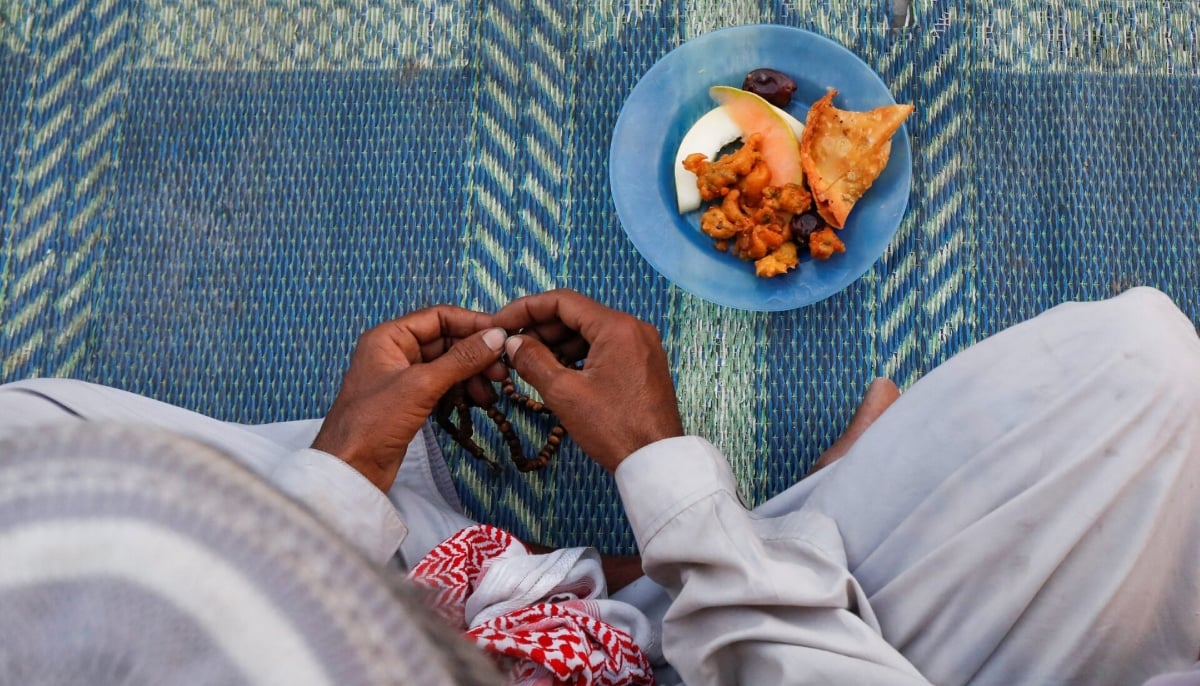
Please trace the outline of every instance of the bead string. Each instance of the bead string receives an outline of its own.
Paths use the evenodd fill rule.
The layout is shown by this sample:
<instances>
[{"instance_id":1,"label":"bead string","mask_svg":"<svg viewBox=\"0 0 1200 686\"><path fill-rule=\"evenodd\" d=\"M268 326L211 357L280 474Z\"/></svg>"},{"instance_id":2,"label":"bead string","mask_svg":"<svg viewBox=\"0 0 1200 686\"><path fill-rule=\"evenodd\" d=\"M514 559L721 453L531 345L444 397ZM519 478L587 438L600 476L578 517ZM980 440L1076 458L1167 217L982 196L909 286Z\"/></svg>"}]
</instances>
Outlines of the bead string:
<instances>
[{"instance_id":1,"label":"bead string","mask_svg":"<svg viewBox=\"0 0 1200 686\"><path fill-rule=\"evenodd\" d=\"M472 457L488 464L494 473L501 470L498 460L488 455L487 451L473 439L474 430L471 407L480 407L496 427L509 450L510 459L519 471L528 472L544 468L556 454L567 433L561 422L556 422L536 457L530 458L525 456L524 447L512 424L496 404L480 405L471 400L463 384L457 384L439 401L434 414L435 421L455 442L466 450ZM519 392L511 379L506 379L501 386L501 392L514 406L542 416L552 416L552 411L541 402ZM458 422L453 421L456 414Z\"/></svg>"}]
</instances>

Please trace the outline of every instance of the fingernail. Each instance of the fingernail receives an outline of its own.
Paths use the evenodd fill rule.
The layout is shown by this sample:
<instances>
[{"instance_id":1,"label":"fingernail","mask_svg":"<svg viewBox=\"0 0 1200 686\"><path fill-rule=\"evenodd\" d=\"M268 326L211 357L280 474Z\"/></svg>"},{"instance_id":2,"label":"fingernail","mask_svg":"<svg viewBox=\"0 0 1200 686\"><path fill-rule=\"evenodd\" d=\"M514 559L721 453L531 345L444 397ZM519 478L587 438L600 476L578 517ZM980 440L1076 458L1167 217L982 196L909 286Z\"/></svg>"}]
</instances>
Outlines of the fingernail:
<instances>
[{"instance_id":1,"label":"fingernail","mask_svg":"<svg viewBox=\"0 0 1200 686\"><path fill-rule=\"evenodd\" d=\"M519 336L512 336L514 337L509 337L505 343L506 353L510 359L514 356L523 343L523 337Z\"/></svg>"},{"instance_id":2,"label":"fingernail","mask_svg":"<svg viewBox=\"0 0 1200 686\"><path fill-rule=\"evenodd\" d=\"M506 331L501 328L493 328L484 332L483 339L486 345L493 351L498 351L504 346L507 335Z\"/></svg>"}]
</instances>

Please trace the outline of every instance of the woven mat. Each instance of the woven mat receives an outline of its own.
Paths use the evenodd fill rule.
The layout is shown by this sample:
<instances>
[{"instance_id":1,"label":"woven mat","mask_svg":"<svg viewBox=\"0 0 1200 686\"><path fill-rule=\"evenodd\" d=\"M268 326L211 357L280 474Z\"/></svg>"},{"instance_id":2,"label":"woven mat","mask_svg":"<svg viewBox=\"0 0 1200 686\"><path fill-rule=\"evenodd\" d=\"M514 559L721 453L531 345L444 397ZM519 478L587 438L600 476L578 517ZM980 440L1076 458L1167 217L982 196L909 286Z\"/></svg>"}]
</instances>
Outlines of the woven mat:
<instances>
[{"instance_id":1,"label":"woven mat","mask_svg":"<svg viewBox=\"0 0 1200 686\"><path fill-rule=\"evenodd\" d=\"M1065 299L1096 299L1141 283L1163 288L1197 318L1200 246L1200 4L1166 0L918 0L910 9L895 0L498 0L484 3L461 0L68 0L45 4L0 0L0 184L5 200L0 249L0 381L33 376L69 376L113 385L229 420L255 422L319 416L330 403L357 332L382 319L440 301L489 310L523 294L565 285L654 322L665 334L687 423L727 451L750 502L759 502L795 481L844 425L868 381L883 374L906 386L966 345ZM623 235L608 194L606 159L610 133L625 96L654 61L688 38L725 26L764 22L798 26L839 40L879 72L900 101L913 102L914 193L897 238L873 270L841 294L809 308L780 314L740 313L697 300L654 274ZM544 475L491 474L446 443L464 500L474 515L551 544L593 543L608 551L631 550L632 540L608 479L570 447Z\"/></svg>"}]
</instances>

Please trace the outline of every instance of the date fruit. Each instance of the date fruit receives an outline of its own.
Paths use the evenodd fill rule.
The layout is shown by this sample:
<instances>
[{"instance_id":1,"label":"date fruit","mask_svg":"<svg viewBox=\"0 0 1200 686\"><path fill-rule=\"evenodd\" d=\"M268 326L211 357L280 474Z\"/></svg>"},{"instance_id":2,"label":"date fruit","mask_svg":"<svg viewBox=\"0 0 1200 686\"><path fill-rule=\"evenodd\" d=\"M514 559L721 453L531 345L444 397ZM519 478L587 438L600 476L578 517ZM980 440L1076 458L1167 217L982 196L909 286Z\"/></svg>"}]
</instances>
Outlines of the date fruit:
<instances>
[{"instance_id":1,"label":"date fruit","mask_svg":"<svg viewBox=\"0 0 1200 686\"><path fill-rule=\"evenodd\" d=\"M793 216L790 226L792 232L793 238L800 248L807 250L809 245L810 237L814 232L824 228L824 223L816 213L811 211Z\"/></svg>"},{"instance_id":2,"label":"date fruit","mask_svg":"<svg viewBox=\"0 0 1200 686\"><path fill-rule=\"evenodd\" d=\"M779 71L768 68L759 68L748 73L743 82L742 89L758 95L777 107L785 107L789 104L796 89L797 85L791 77Z\"/></svg>"}]
</instances>

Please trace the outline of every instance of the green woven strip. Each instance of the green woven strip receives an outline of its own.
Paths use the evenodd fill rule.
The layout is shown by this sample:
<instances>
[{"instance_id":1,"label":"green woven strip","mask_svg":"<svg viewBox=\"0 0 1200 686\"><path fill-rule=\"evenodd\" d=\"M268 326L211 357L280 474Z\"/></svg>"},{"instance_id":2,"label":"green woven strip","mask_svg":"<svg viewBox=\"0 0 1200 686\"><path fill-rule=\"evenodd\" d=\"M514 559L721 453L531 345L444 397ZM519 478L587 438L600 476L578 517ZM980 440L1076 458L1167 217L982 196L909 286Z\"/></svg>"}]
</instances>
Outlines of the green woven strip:
<instances>
[{"instance_id":1,"label":"green woven strip","mask_svg":"<svg viewBox=\"0 0 1200 686\"><path fill-rule=\"evenodd\" d=\"M677 370L677 392L681 407L686 408L687 426L689 430L706 437L725 452L744 492L743 496L749 498L764 440L763 403L759 381L770 374L761 351L768 314L744 312L731 312L672 287L670 323L666 345Z\"/></svg>"}]
</instances>

